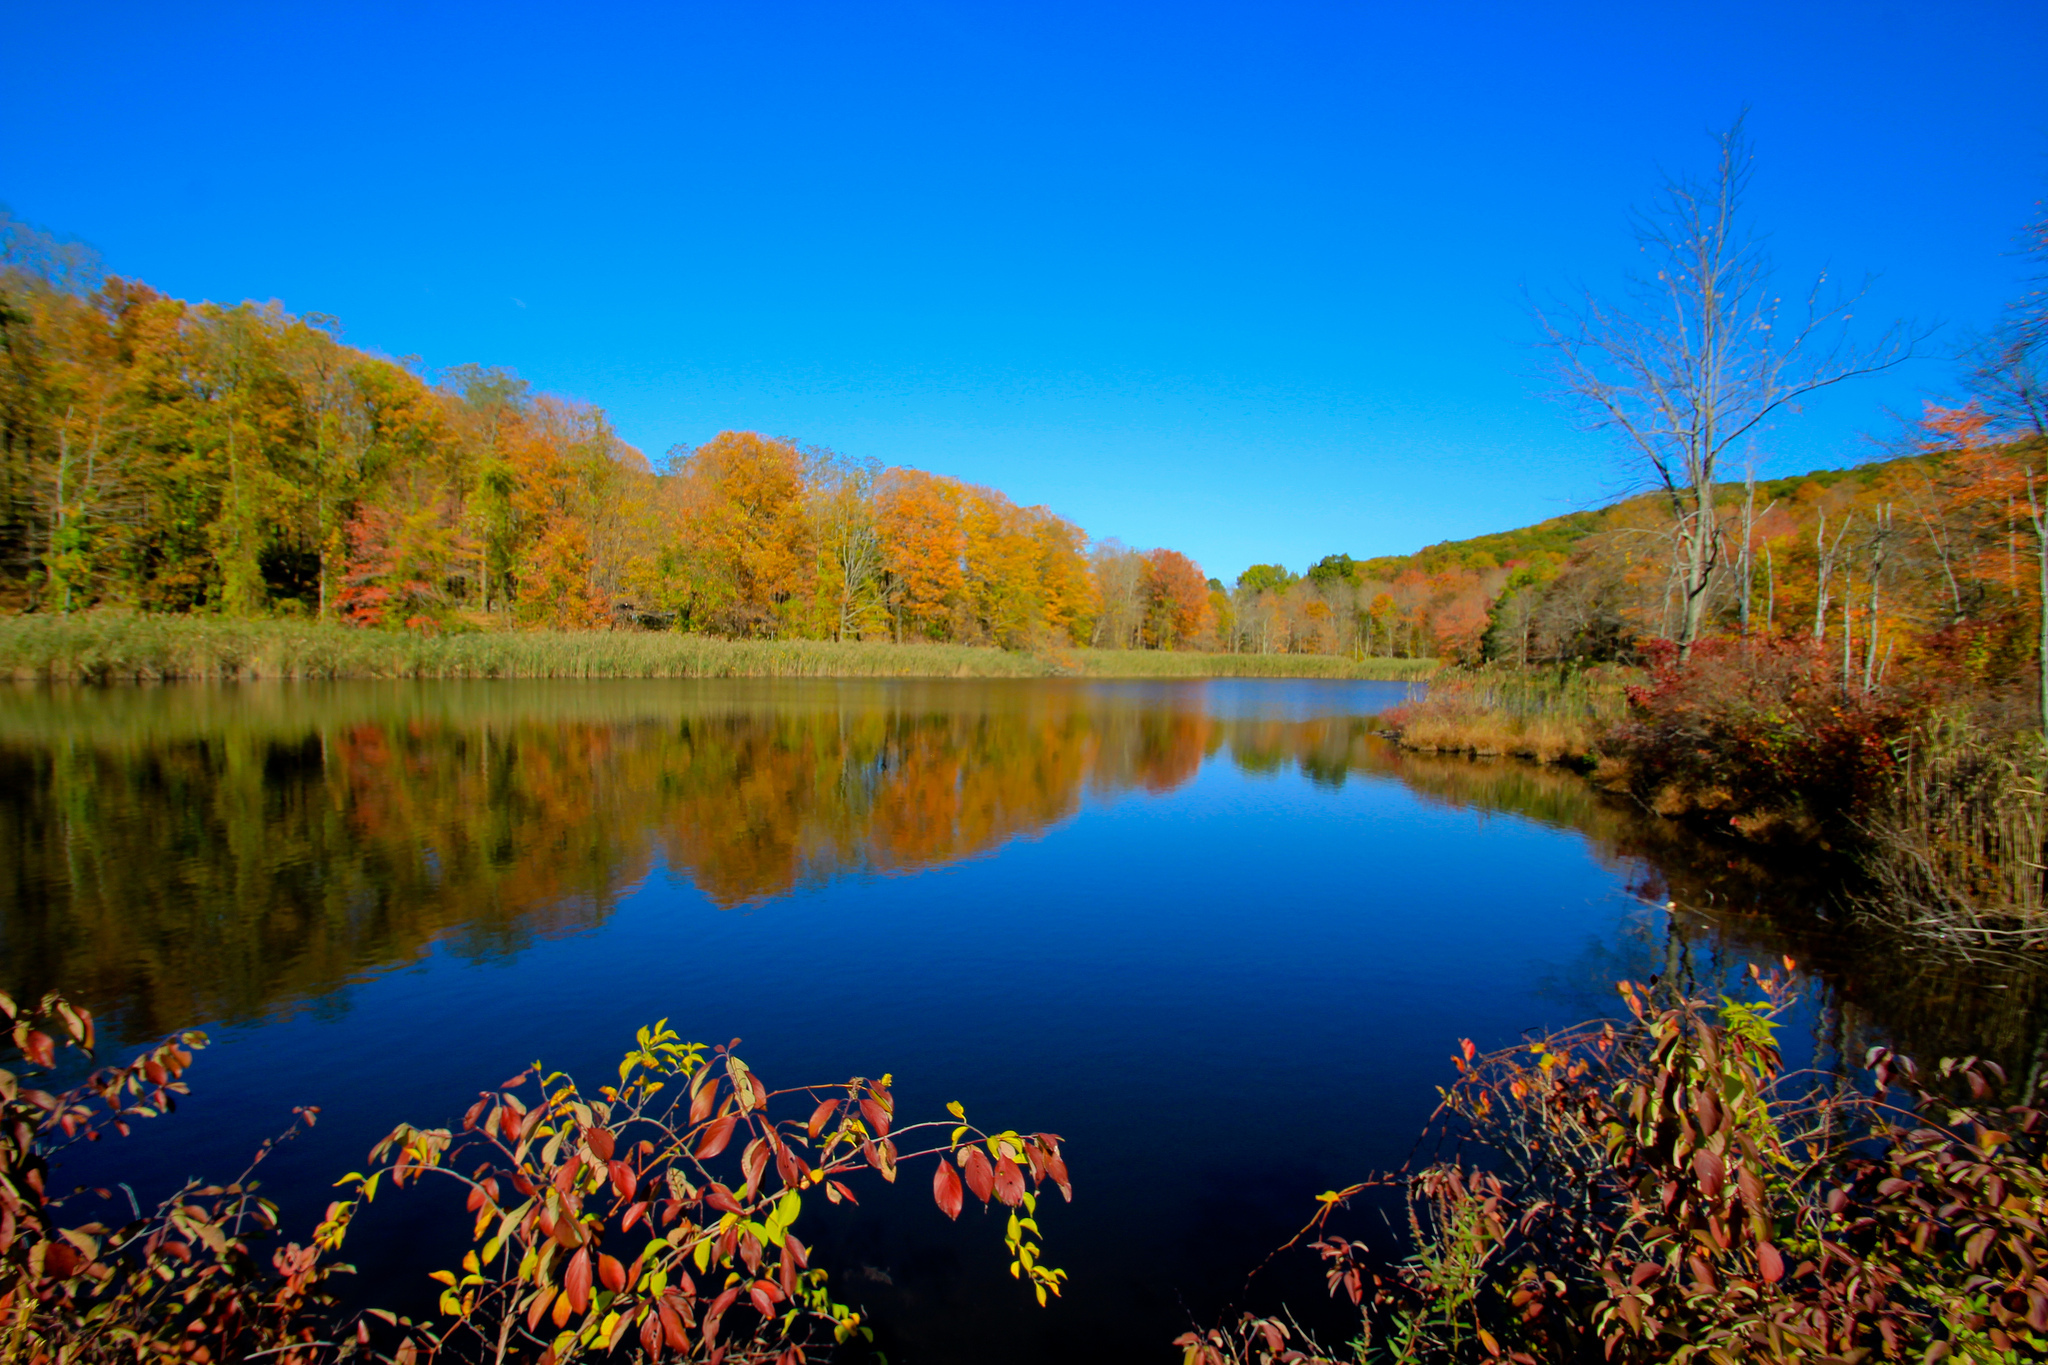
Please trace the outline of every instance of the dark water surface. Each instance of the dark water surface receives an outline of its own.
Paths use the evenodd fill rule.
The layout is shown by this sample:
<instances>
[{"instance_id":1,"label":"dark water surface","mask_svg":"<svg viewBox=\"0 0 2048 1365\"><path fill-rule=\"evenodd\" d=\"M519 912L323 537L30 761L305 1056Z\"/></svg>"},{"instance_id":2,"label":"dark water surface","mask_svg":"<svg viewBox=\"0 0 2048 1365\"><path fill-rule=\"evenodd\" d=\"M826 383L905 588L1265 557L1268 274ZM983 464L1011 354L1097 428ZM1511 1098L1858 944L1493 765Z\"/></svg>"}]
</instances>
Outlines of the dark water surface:
<instances>
[{"instance_id":1,"label":"dark water surface","mask_svg":"<svg viewBox=\"0 0 2048 1365\"><path fill-rule=\"evenodd\" d=\"M1763 867L1618 805L1567 773L1393 751L1369 718L1404 696L1403 684L1247 681L1128 683L1004 682L350 684L0 692L0 981L19 996L58 986L102 1012L129 1041L179 1027L209 1028L188 1104L110 1156L146 1195L191 1172L226 1178L297 1103L323 1107L322 1125L264 1167L296 1236L392 1123L447 1124L484 1088L537 1057L598 1083L641 1025L666 1016L687 1039L731 1039L773 1086L893 1072L900 1115L935 1116L956 1099L983 1125L1062 1133L1077 1198L1043 1210L1047 1260L1072 1272L1067 1298L1041 1311L1002 1270L999 1223L971 1209L955 1227L932 1210L924 1168L852 1208L807 1210L802 1228L843 1291L870 1310L892 1362L1172 1359L1171 1336L1244 1297L1244 1274L1306 1218L1316 1193L1404 1159L1463 1036L1486 1047L1613 1010L1615 980L1677 969L1708 981L1789 952L1812 972L1804 1027L1818 1056L1894 1039L1925 1054L1975 1049L2027 1071L2042 1053L2040 984L2032 976L1968 972L1832 933L1798 867ZM413 1193L382 1197L350 1236L362 1295L421 1307L453 1206ZM1251 1292L1321 1299L1312 1265L1294 1261Z\"/></svg>"}]
</instances>

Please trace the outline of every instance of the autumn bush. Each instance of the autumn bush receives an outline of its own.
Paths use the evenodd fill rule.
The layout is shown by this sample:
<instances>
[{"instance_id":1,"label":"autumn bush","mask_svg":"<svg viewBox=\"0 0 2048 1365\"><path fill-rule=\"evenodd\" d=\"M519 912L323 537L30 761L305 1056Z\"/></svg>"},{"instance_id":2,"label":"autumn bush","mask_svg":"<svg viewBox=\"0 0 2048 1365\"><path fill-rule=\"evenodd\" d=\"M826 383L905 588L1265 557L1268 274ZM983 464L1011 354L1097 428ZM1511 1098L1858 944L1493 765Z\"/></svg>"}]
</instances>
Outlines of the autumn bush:
<instances>
[{"instance_id":1,"label":"autumn bush","mask_svg":"<svg viewBox=\"0 0 2048 1365\"><path fill-rule=\"evenodd\" d=\"M1854 820L1880 803L1899 765L1899 746L1926 711L1926 699L1897 688L1867 690L1842 674L1825 651L1799 640L1703 640L1683 665L1667 641L1644 646L1652 665L1650 680L1629 690L1627 719L1608 737L1611 760L1600 775L1611 785L1628 787L1661 815L1703 815L1751 838L1855 839Z\"/></svg>"},{"instance_id":2,"label":"autumn bush","mask_svg":"<svg viewBox=\"0 0 2048 1365\"><path fill-rule=\"evenodd\" d=\"M63 1195L56 1162L71 1144L131 1135L135 1123L170 1111L204 1035L183 1033L57 1093L37 1087L74 1053L89 1060L96 1032L90 1014L53 995L29 1010L0 995L13 1056L0 1075L0 1361L30 1365L276 1359L288 1365L362 1358L388 1362L522 1360L557 1365L585 1357L794 1365L873 1332L835 1293L796 1230L806 1203L854 1201L852 1182L930 1163L933 1199L956 1220L968 1196L1003 1207L1011 1274L1043 1305L1066 1277L1041 1259L1037 1202L1048 1186L1072 1197L1058 1136L977 1129L955 1103L944 1120L898 1124L888 1076L773 1090L730 1048L685 1043L663 1024L640 1030L613 1083L590 1090L537 1064L478 1096L455 1128L397 1127L373 1149L368 1170L348 1173L309 1241L276 1244L281 1211L259 1193L255 1165L225 1186L190 1181L149 1210L99 1189ZM344 1314L326 1287L351 1226L379 1192L450 1181L465 1194L473 1247L434 1278L444 1286L435 1312L416 1320L375 1309ZM103 1213L82 1217L74 1205L95 1198ZM317 1120L311 1109L295 1112L295 1127Z\"/></svg>"},{"instance_id":3,"label":"autumn bush","mask_svg":"<svg viewBox=\"0 0 2048 1365\"><path fill-rule=\"evenodd\" d=\"M1485 1056L1465 1042L1432 1129L1427 1164L1325 1195L1302 1237L1322 1259L1330 1292L1356 1309L1356 1335L1344 1347L1325 1347L1286 1315L1244 1318L1179 1339L1188 1365L1240 1362L1601 1362L1606 1365L1712 1362L2019 1361L2048 1357L2047 1115L1993 1098L2003 1079L1996 1065L1965 1057L1923 1074L1907 1060L1875 1048L1858 1080L1786 1071L1774 1034L1789 999L1783 979L1753 970L1759 993L1746 1002L1669 998L1624 982L1627 1016L1561 1031ZM1333 1213L1372 1188L1395 1190L1408 1211L1404 1238L1374 1241L1333 1232Z\"/></svg>"}]
</instances>

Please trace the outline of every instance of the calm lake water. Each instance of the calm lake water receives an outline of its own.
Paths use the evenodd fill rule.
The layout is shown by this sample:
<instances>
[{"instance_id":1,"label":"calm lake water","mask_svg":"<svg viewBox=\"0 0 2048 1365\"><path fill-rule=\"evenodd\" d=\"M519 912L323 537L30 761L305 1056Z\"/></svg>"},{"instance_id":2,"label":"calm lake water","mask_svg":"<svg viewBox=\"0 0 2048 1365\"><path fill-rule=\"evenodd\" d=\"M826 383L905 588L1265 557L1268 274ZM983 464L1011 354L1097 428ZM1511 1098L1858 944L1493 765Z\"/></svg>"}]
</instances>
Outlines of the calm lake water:
<instances>
[{"instance_id":1,"label":"calm lake water","mask_svg":"<svg viewBox=\"0 0 2048 1365\"><path fill-rule=\"evenodd\" d=\"M1929 1055L1971 1049L2035 1069L2047 1017L2035 975L1961 970L1830 931L1824 901L1796 866L1768 867L1633 812L1570 775L1517 764L1404 755L1377 738L1373 715L1402 699L1403 684L1260 681L1167 683L979 682L337 684L0 692L0 980L18 996L57 986L94 1006L127 1041L195 1025L213 1034L179 1114L92 1158L148 1194L191 1172L227 1179L297 1103L322 1106L322 1124L263 1168L301 1238L343 1173L395 1122L451 1123L476 1093L538 1057L597 1083L641 1025L665 1016L689 1039L732 1039L773 1086L894 1072L900 1115L935 1116L956 1099L980 1122L1063 1134L1076 1200L1043 1212L1047 1260L1072 1272L1068 1297L1041 1311L1002 1270L999 1223L973 1210L951 1225L932 1208L924 1168L896 1189L864 1184L860 1208L806 1210L804 1231L900 1365L924 1362L1177 1359L1170 1337L1234 1302L1322 1301L1313 1265L1296 1259L1244 1291L1244 1275L1312 1212L1314 1194L1405 1159L1461 1037L1487 1047L1614 1010L1616 979L1673 970L1710 983L1789 952L1810 978L1798 1045L1823 1062L1884 1038ZM350 1239L360 1295L396 1307L426 1304L426 1271L452 1262L447 1203L414 1193L380 1199Z\"/></svg>"}]
</instances>

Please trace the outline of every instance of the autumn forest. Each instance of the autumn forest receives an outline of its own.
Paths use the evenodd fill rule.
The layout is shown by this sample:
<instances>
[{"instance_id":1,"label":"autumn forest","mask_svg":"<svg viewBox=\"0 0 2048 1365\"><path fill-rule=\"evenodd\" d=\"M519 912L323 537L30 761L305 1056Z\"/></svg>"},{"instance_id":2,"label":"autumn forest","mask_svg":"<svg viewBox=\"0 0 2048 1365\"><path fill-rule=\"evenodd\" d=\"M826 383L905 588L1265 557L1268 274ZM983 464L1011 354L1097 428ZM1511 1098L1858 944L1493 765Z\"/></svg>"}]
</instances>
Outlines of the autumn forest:
<instances>
[{"instance_id":1,"label":"autumn forest","mask_svg":"<svg viewBox=\"0 0 2048 1365\"><path fill-rule=\"evenodd\" d=\"M1672 636L1680 592L1670 508L1654 493L1515 531L1372 560L1332 554L1299 573L1256 564L1226 587L1169 547L1141 551L1090 534L1055 513L937 473L857 461L790 440L735 430L653 461L618 438L600 408L539 393L506 371L464 364L437 375L344 345L337 321L265 305L192 304L98 272L82 251L10 219L0 330L0 597L8 610L58 614L113 606L158 613L318 619L374 629L440 632L524 626L674 630L753 638L958 642L1039 651L1078 647L1537 661L1618 658L1637 640ZM2030 648L2037 575L2021 550L2020 463L2004 443L2036 420L2009 380L1978 403L1934 410L1894 457L1859 469L1718 486L1726 567L1713 581L1707 616L1726 627L1834 641L1871 681L1932 651L1967 649L2009 671Z\"/></svg>"}]
</instances>

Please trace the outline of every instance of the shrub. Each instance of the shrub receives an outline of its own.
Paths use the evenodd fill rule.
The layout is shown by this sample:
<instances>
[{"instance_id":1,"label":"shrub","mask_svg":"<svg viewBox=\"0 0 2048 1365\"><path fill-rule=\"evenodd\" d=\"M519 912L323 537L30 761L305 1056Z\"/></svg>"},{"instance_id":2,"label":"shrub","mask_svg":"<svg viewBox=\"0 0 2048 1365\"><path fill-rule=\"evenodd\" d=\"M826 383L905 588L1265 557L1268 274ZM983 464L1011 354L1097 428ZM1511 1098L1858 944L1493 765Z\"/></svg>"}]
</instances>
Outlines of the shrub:
<instances>
[{"instance_id":1,"label":"shrub","mask_svg":"<svg viewBox=\"0 0 2048 1365\"><path fill-rule=\"evenodd\" d=\"M279 1226L250 1171L225 1187L189 1183L152 1210L117 1223L68 1221L65 1198L51 1194L53 1159L72 1143L129 1133L132 1121L169 1111L203 1035L187 1032L55 1095L22 1082L56 1069L60 1046L90 1056L92 1017L53 995L31 1012L0 996L22 1072L0 1071L0 1358L37 1365L95 1362L218 1362L259 1357L299 1365L361 1357L388 1362L536 1360L554 1365L585 1357L798 1365L810 1350L872 1334L832 1293L794 1230L806 1199L853 1200L851 1181L868 1172L893 1182L902 1166L933 1157L933 1197L947 1217L958 1218L967 1193L1010 1209L1004 1233L1013 1272L1044 1304L1066 1277L1041 1261L1035 1205L1047 1184L1072 1195L1056 1135L979 1131L954 1104L949 1119L897 1125L888 1077L773 1091L731 1049L684 1043L662 1024L640 1031L613 1084L586 1095L570 1077L534 1066L479 1097L456 1130L399 1126L373 1150L371 1170L344 1176L348 1197L329 1206L310 1245L287 1243L261 1262L255 1245ZM344 1318L323 1288L350 1225L386 1182L394 1189L429 1179L453 1180L466 1190L475 1247L435 1278L444 1284L436 1315L418 1323L378 1309Z\"/></svg>"},{"instance_id":2,"label":"shrub","mask_svg":"<svg viewBox=\"0 0 2048 1365\"><path fill-rule=\"evenodd\" d=\"M1409 1207L1408 1243L1385 1254L1328 1231L1329 1214L1369 1186L1326 1194L1312 1224L1330 1287L1358 1309L1358 1337L1334 1353L1282 1318L1253 1318L1179 1339L1189 1365L1242 1361L1694 1362L2038 1359L2048 1354L2048 1237L2038 1215L2048 1197L2048 1119L2030 1107L1991 1104L1998 1068L1971 1058L1947 1062L1924 1081L1907 1060L1873 1048L1867 1087L1784 1072L1772 1032L1788 998L1777 977L1755 972L1762 998L1751 1002L1653 1001L1651 992L1623 983L1630 1017L1566 1030L1487 1056L1465 1043L1435 1126L1441 1156L1419 1170L1368 1183L1398 1188Z\"/></svg>"},{"instance_id":3,"label":"shrub","mask_svg":"<svg viewBox=\"0 0 2048 1365\"><path fill-rule=\"evenodd\" d=\"M1853 833L1851 820L1880 800L1899 763L1896 743L1916 722L1925 704L1904 692L1847 686L1824 651L1803 641L1712 640L1696 645L1690 665L1680 665L1667 641L1647 645L1654 669L1648 683L1628 689L1629 719L1610 736L1610 747L1624 765L1619 776L1661 815L1708 814L1755 838L1786 831L1801 836L1842 837Z\"/></svg>"}]
</instances>

